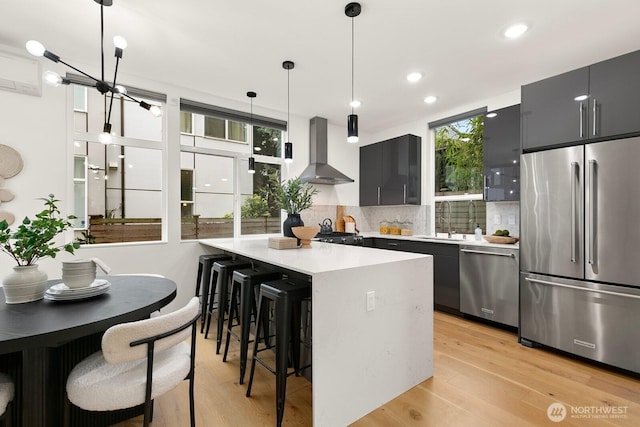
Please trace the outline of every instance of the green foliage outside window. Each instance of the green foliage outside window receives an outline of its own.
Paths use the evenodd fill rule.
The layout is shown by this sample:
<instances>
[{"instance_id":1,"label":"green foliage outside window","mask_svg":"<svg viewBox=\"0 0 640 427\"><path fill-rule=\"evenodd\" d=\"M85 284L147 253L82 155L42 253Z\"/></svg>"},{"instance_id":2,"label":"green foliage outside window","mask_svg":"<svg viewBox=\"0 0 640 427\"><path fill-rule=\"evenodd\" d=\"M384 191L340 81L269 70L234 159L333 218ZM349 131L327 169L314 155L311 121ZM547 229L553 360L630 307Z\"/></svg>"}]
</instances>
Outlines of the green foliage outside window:
<instances>
[{"instance_id":1,"label":"green foliage outside window","mask_svg":"<svg viewBox=\"0 0 640 427\"><path fill-rule=\"evenodd\" d=\"M468 193L482 193L483 161L483 116L477 116L469 119L453 123L436 129L435 150L435 189L436 195L445 195L455 193L459 194Z\"/></svg>"}]
</instances>

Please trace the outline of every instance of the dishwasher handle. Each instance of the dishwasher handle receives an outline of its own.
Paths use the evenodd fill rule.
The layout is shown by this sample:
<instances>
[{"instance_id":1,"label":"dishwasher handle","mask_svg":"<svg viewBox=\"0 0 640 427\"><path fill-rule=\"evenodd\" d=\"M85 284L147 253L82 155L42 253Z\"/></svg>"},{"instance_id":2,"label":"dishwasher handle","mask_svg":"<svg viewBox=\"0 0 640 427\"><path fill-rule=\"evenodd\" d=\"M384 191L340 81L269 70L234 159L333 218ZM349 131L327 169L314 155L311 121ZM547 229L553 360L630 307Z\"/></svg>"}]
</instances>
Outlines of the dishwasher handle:
<instances>
[{"instance_id":1,"label":"dishwasher handle","mask_svg":"<svg viewBox=\"0 0 640 427\"><path fill-rule=\"evenodd\" d=\"M515 258L515 254L513 253L509 253L493 252L477 250L465 249L461 249L461 252L479 254L488 255L492 255L506 257Z\"/></svg>"}]
</instances>

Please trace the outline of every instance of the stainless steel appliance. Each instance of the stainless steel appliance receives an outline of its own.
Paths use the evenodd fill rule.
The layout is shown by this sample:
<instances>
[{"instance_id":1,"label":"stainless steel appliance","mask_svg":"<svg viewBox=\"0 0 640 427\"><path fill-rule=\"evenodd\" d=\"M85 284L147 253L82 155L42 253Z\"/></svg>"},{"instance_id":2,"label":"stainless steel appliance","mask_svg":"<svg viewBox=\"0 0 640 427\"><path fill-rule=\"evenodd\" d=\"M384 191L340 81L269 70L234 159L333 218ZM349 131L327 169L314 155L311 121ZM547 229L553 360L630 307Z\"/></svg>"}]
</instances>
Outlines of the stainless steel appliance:
<instances>
[{"instance_id":1,"label":"stainless steel appliance","mask_svg":"<svg viewBox=\"0 0 640 427\"><path fill-rule=\"evenodd\" d=\"M334 232L328 233L318 233L315 238L316 239L322 242L329 243L335 243L348 245L363 246L363 236L354 233L340 232Z\"/></svg>"},{"instance_id":2,"label":"stainless steel appliance","mask_svg":"<svg viewBox=\"0 0 640 427\"><path fill-rule=\"evenodd\" d=\"M640 156L640 138L635 137L526 154L522 156L520 261L521 269L520 292L520 337L523 344L540 343L628 370L640 373L640 227L635 220L640 218L640 188L637 169Z\"/></svg>"},{"instance_id":3,"label":"stainless steel appliance","mask_svg":"<svg viewBox=\"0 0 640 427\"><path fill-rule=\"evenodd\" d=\"M475 316L514 327L518 327L518 288L519 272L518 249L492 247L472 246L462 245L460 249L460 311Z\"/></svg>"}]
</instances>

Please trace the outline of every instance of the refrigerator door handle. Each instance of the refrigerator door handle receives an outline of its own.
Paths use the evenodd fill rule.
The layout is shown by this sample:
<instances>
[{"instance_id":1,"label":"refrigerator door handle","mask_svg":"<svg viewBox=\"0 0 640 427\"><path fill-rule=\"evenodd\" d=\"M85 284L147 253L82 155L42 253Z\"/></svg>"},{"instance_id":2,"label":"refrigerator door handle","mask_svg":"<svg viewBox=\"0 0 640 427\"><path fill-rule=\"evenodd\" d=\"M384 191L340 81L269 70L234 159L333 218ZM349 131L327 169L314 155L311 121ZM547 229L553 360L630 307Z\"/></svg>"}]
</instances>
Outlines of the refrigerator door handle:
<instances>
[{"instance_id":1,"label":"refrigerator door handle","mask_svg":"<svg viewBox=\"0 0 640 427\"><path fill-rule=\"evenodd\" d=\"M592 292L623 297L627 298L640 299L640 295L631 294L615 292L611 291L594 289L566 284L562 284L560 283L525 277L525 281L547 285L560 287L583 291L588 292Z\"/></svg>"},{"instance_id":2,"label":"refrigerator door handle","mask_svg":"<svg viewBox=\"0 0 640 427\"><path fill-rule=\"evenodd\" d=\"M596 160L591 159L589 162L589 228L588 232L589 236L588 240L589 248L589 252L588 263L592 265L596 265L596 243L595 245L596 237L596 224L597 202L597 195L596 170L597 164Z\"/></svg>"},{"instance_id":3,"label":"refrigerator door handle","mask_svg":"<svg viewBox=\"0 0 640 427\"><path fill-rule=\"evenodd\" d=\"M571 162L571 179L570 183L571 187L570 191L571 215L571 228L570 232L571 246L571 256L570 260L572 263L576 263L576 258L578 242L576 234L577 232L577 219L578 211L576 203L576 195L577 191L579 167L578 162Z\"/></svg>"}]
</instances>

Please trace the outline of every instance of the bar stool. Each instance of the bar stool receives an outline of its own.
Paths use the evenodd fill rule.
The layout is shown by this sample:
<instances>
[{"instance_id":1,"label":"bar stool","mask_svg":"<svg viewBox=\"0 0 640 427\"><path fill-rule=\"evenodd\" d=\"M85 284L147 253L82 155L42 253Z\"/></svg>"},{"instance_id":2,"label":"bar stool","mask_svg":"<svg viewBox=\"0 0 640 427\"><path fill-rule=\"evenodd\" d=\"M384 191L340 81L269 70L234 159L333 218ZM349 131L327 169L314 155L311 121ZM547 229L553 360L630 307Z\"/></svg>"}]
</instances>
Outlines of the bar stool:
<instances>
[{"instance_id":1,"label":"bar stool","mask_svg":"<svg viewBox=\"0 0 640 427\"><path fill-rule=\"evenodd\" d=\"M240 378L239 383L243 385L248 354L249 336L252 311L254 314L254 320L257 316L255 300L255 287L259 286L262 282L280 279L281 275L278 271L253 268L234 271L232 278L232 284L230 296L229 314L226 339L223 361L226 362L231 336L239 340L240 344ZM264 318L262 323L264 336L268 336L268 319ZM240 303L239 323L233 324L234 317L238 317L238 310L237 308L238 298ZM240 337L232 331L233 326L241 326ZM256 322L256 329L260 326Z\"/></svg>"},{"instance_id":2,"label":"bar stool","mask_svg":"<svg viewBox=\"0 0 640 427\"><path fill-rule=\"evenodd\" d=\"M201 328L200 332L203 333L205 325L206 315L208 311L208 307L209 293L215 294L216 274L214 274L212 278L213 263L216 261L227 260L231 259L231 256L226 254L207 254L199 256L195 296L200 296L201 283L205 284L202 288L201 317ZM211 284L213 283L213 290Z\"/></svg>"},{"instance_id":3,"label":"bar stool","mask_svg":"<svg viewBox=\"0 0 640 427\"><path fill-rule=\"evenodd\" d=\"M311 297L311 286L309 282L291 279L282 279L261 284L258 305L258 316L255 323L259 325L271 300L275 305L275 336L276 340L275 351L276 365L274 370L265 362L258 357L259 352L271 349L269 345L262 349L258 349L258 344L260 340L260 328L256 329L250 375L246 396L250 397L256 362L257 362L276 375L276 393L277 427L281 426L283 417L286 391L286 378L293 373L299 375L300 370L308 367L300 368L300 331L302 302ZM292 356L293 372L288 373L288 359L290 344Z\"/></svg>"},{"instance_id":4,"label":"bar stool","mask_svg":"<svg viewBox=\"0 0 640 427\"><path fill-rule=\"evenodd\" d=\"M253 267L250 261L233 260L223 260L214 262L213 267L214 274L217 274L218 303L217 308L218 317L217 322L217 337L216 354L219 354L224 326L225 314L227 310L228 292L229 283L234 271ZM214 293L209 293L208 314L205 335L205 340L208 336L213 310L214 297Z\"/></svg>"}]
</instances>

